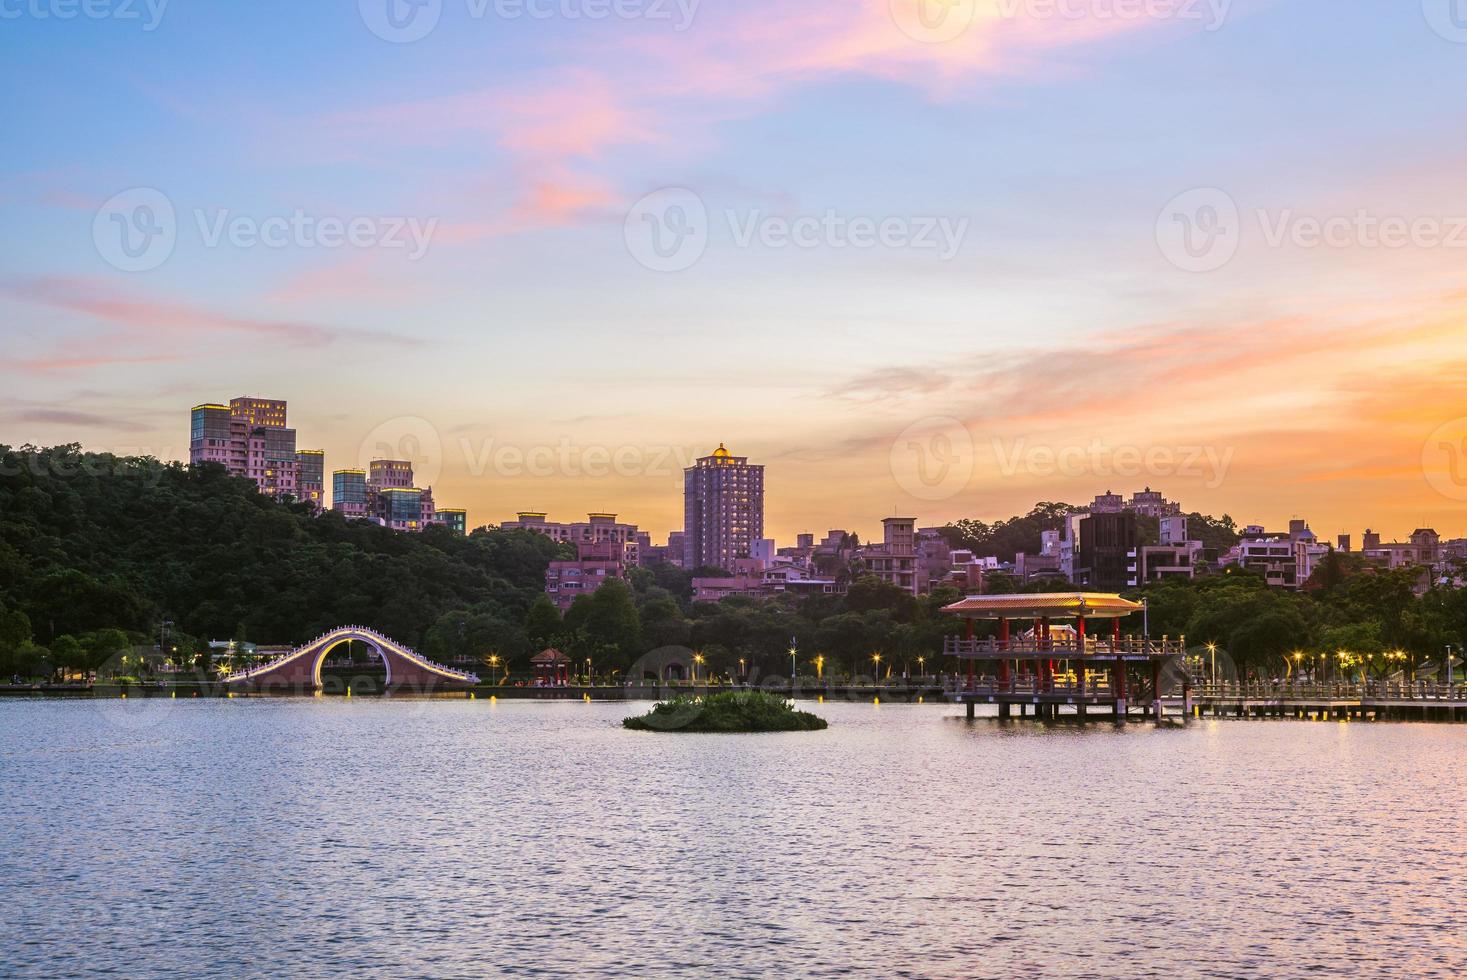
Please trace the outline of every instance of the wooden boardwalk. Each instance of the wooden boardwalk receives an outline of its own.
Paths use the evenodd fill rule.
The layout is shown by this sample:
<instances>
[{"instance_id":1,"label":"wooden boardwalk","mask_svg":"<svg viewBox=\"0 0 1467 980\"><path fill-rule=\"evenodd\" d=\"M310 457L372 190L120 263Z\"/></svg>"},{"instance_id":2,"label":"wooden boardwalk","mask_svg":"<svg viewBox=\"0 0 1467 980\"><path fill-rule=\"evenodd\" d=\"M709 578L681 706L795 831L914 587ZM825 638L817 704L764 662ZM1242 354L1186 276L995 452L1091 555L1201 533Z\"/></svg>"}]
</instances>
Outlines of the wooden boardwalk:
<instances>
[{"instance_id":1,"label":"wooden boardwalk","mask_svg":"<svg viewBox=\"0 0 1467 980\"><path fill-rule=\"evenodd\" d=\"M1192 711L1197 716L1252 718L1289 718L1467 722L1467 685L1448 685L1429 682L1405 683L1378 682L1325 684L1280 684L1254 683L1199 684L1192 692ZM1166 698L1164 702L1178 710L1184 710L1180 698Z\"/></svg>"}]
</instances>

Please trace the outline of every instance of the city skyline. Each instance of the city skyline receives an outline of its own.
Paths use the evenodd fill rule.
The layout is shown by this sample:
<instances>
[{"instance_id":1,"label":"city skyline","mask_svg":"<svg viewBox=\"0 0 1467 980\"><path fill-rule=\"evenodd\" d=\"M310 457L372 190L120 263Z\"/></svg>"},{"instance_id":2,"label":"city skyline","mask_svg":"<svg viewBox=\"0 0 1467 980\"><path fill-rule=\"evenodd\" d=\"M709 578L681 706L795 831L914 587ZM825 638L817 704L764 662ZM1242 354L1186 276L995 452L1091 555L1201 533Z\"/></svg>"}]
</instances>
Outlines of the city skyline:
<instances>
[{"instance_id":1,"label":"city skyline","mask_svg":"<svg viewBox=\"0 0 1467 980\"><path fill-rule=\"evenodd\" d=\"M265 494L291 494L298 478L293 468L284 487L264 478L265 441L254 441L268 432L280 433L288 441L289 457L312 467L317 477L308 483L302 472L298 496L351 517L367 516L368 488L405 488L421 482L428 514L432 510L431 483L443 473L447 452L433 427L421 418L395 419L381 426L359 447L354 467L325 466L323 450L296 450L296 430L285 428L288 400L249 395L232 398L228 405L205 403L191 409L191 462L218 461L255 480ZM860 533L875 520L885 525L893 518L864 515L839 527L810 524L781 538L765 530L764 465L732 454L721 441L714 451L694 457L681 471L683 523L665 531L642 521L648 544L664 539L677 548L684 566L717 565L752 554L756 541L787 541L812 532L838 530ZM575 447L567 441L556 447L535 447L524 453L514 446L478 454L477 468L491 466L515 469L521 479L535 480L558 471L569 474L584 466L584 479L632 479L640 466L657 475L680 459L678 450L667 446L647 453L635 448ZM923 422L911 430L915 441L894 446L890 474L912 498L962 499L966 489L941 478L950 471L965 472L963 460L977 460L976 446L948 453L939 464L928 458L936 447L952 445L956 420L940 420L936 428ZM1123 507L1154 517L1181 513L1181 505L1147 483L1140 489L1121 483L1133 496L1128 502L1110 483L1088 503L1082 498L1068 500L1077 515L1084 511L1115 512ZM738 536L711 526L703 543L694 529L704 519L702 498L710 493L722 501L722 486L702 485L725 470L739 481L732 486ZM460 532L479 526L544 525L548 510L518 510L515 522L493 517L464 523L465 508L437 508L437 513L456 515ZM209 449L199 442L213 412L226 437L230 418L234 419L237 462L221 449ZM1326 537L1369 535L1394 539L1379 523L1366 522L1331 530ZM1211 516L1232 516L1239 528L1272 524L1221 510ZM940 519L913 518L913 522L936 527L974 514ZM592 520L615 520L617 512L585 508ZM1311 527L1309 516L1295 512L1288 517L1288 525ZM248 449L251 460L246 468L245 423L256 428ZM323 474L333 475L331 496L324 495ZM899 462L898 452L915 447L914 455ZM1036 496L1030 505L1056 499ZM1196 459L1208 459L1206 451L1198 449ZM996 518L1024 514L1028 507ZM1192 466L1180 453L1171 458ZM231 445L227 438L214 443L221 447ZM702 556L690 561L684 551ZM1062 459L1046 465L1064 466Z\"/></svg>"},{"instance_id":2,"label":"city skyline","mask_svg":"<svg viewBox=\"0 0 1467 980\"><path fill-rule=\"evenodd\" d=\"M1429 3L1356 9L1320 2L1149 5L1152 16L1055 16L1046 3L961 5L953 36L924 36L917 0L794 11L764 3L658 5L674 19L539 17L447 4L421 37L394 36L364 3L330 10L268 4L269 16L172 4L149 19L8 19L4 76L17 89L43 67L47 91L3 109L11 133L0 321L6 342L0 440L187 456L174 408L229 390L284 394L327 458L350 466L378 428L420 418L442 446L437 491L474 512L620 510L652 529L678 528L679 470L723 441L771 467L769 533L780 539L830 523L872 527L882 515L918 512L925 522L1009 516L1036 499L1083 500L1109 487L1156 485L1200 510L1278 526L1297 514L1327 529L1467 532L1467 397L1460 262L1467 193L1455 176L1461 128L1426 122L1440 107L1415 95L1467 83L1463 38ZM487 447L556 448L566 439L576 453L625 450L670 464L624 477L518 476L481 464ZM274 75L217 55L238 45L277 51L290 67ZM919 458L972 443L971 459L929 486ZM1117 457L1170 456L1129 476L1109 475ZM1273 81L1215 86L1209 71ZM1312 40L1279 62L1277 37ZM111 99L92 98L103 79L120 79Z\"/></svg>"}]
</instances>

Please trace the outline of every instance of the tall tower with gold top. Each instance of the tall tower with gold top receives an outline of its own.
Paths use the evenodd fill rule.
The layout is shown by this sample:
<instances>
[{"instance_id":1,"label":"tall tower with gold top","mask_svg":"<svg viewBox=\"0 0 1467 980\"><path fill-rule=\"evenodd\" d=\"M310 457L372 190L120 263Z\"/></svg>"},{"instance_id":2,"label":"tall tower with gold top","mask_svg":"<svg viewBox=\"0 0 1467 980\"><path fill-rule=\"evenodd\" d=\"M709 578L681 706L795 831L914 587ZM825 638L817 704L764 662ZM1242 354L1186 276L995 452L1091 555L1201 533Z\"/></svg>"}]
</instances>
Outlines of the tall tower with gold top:
<instances>
[{"instance_id":1,"label":"tall tower with gold top","mask_svg":"<svg viewBox=\"0 0 1467 980\"><path fill-rule=\"evenodd\" d=\"M734 559L750 557L755 542L762 539L764 531L764 466L749 464L747 457L735 457L721 442L718 449L708 456L697 459L694 466L685 469L684 568L712 567L729 568Z\"/></svg>"}]
</instances>

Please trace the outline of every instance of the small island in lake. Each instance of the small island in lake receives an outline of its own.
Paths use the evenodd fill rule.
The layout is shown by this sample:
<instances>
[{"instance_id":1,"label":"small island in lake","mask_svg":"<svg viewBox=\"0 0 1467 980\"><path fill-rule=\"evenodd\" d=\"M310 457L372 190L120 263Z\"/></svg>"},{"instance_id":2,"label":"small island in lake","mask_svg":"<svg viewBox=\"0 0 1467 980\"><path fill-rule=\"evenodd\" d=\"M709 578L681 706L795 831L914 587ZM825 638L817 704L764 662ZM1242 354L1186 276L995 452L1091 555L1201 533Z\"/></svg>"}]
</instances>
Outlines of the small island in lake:
<instances>
[{"instance_id":1,"label":"small island in lake","mask_svg":"<svg viewBox=\"0 0 1467 980\"><path fill-rule=\"evenodd\" d=\"M646 715L624 719L624 727L635 730L693 733L746 733L824 730L829 726L825 720L811 713L795 710L791 701L778 695L756 691L735 691L715 694L700 698L682 696L657 704Z\"/></svg>"}]
</instances>

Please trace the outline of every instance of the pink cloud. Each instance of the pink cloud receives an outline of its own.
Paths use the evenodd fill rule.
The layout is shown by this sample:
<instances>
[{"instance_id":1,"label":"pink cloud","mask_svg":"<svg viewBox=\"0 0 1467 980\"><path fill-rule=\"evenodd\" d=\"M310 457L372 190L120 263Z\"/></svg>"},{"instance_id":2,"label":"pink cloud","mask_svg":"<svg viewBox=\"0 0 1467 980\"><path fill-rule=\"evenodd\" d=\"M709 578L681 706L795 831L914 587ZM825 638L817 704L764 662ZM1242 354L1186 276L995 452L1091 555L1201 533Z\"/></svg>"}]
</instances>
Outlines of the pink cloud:
<instances>
[{"instance_id":1,"label":"pink cloud","mask_svg":"<svg viewBox=\"0 0 1467 980\"><path fill-rule=\"evenodd\" d=\"M324 347L346 342L355 344L372 343L406 346L417 342L409 338L354 329L223 313L187 302L140 296L124 292L102 280L78 277L47 277L0 283L0 295L99 322L105 331L77 341L59 344L38 356L13 358L6 363L11 368L38 371L66 371L118 365L163 363L181 360L180 346L200 343L220 335L254 336L297 347ZM164 335L169 339L167 352L146 349Z\"/></svg>"}]
</instances>

